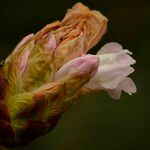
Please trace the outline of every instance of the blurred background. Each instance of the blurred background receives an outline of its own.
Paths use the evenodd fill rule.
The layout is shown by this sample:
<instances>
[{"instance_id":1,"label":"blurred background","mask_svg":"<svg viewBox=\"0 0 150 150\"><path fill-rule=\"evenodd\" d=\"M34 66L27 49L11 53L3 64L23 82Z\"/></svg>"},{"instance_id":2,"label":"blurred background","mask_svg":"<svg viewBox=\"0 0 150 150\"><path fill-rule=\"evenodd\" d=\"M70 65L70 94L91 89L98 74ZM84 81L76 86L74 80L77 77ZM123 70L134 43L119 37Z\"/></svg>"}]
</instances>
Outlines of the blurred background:
<instances>
[{"instance_id":1,"label":"blurred background","mask_svg":"<svg viewBox=\"0 0 150 150\"><path fill-rule=\"evenodd\" d=\"M102 0L80 0L83 4L87 5L92 9L98 10L106 16L109 20L107 33L96 47L91 50L92 54L97 52L103 44L113 41L118 42L134 53L133 57L138 61L134 67L136 70L132 76L138 88L138 92L132 96L123 93L120 101L114 101L105 93L100 93L87 96L81 97L78 102L65 113L53 131L47 135L41 138L36 140L31 144L23 148L18 148L14 150L36 150L40 149L45 150L150 150L150 97L149 92L150 70L150 23L150 4L148 0L108 0L110 1ZM0 60L5 59L19 41L26 35L33 32L34 33L41 29L42 27L51 22L59 19L61 20L65 14L67 9L72 7L78 1L74 0L28 0L24 1L18 0L6 0L0 2Z\"/></svg>"}]
</instances>

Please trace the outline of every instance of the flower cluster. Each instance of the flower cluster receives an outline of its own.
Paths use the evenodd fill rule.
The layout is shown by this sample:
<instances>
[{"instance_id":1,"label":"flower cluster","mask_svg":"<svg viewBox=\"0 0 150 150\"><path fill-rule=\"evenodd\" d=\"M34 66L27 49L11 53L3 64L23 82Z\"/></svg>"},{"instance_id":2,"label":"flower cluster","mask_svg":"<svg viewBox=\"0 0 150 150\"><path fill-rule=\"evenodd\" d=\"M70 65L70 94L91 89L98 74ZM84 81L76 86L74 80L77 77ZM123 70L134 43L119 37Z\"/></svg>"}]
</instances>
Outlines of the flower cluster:
<instances>
[{"instance_id":1,"label":"flower cluster","mask_svg":"<svg viewBox=\"0 0 150 150\"><path fill-rule=\"evenodd\" d=\"M86 54L89 50L98 43L107 30L107 18L97 11L93 11L79 2L73 8L68 10L66 15L62 21L56 21L50 24L49 24L36 34L31 34L25 37L15 48L5 61L4 65L0 70L0 144L10 147L19 146L27 144L33 140L51 131L54 127L63 113L74 100L76 98L81 94L89 93L103 90L108 92L110 96L119 100L122 90L131 95L131 94L136 92L136 87L133 81L127 76L135 70L130 65L134 65L135 61L130 55L133 54L127 50L123 50L122 46L116 43L109 43L103 46L99 52L95 55Z\"/></svg>"}]
</instances>

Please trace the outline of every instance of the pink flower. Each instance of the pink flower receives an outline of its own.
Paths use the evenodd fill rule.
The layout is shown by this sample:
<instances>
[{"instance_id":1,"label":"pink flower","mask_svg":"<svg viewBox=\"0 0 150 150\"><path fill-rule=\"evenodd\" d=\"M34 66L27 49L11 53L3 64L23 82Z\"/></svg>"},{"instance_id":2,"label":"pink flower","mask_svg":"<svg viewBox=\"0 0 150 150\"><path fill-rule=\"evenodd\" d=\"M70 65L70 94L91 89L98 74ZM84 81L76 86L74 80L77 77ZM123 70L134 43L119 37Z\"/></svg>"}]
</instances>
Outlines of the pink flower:
<instances>
[{"instance_id":1,"label":"pink flower","mask_svg":"<svg viewBox=\"0 0 150 150\"><path fill-rule=\"evenodd\" d=\"M134 72L134 69L129 65L131 65L135 64L135 60L129 55L133 54L131 52L127 50L123 50L121 45L117 43L111 42L113 43L109 43L103 46L99 52L97 54L100 60L100 62L98 70L94 77L85 85L84 90L91 91L104 90L108 92L111 97L115 99L119 99L121 95L121 92L122 90L126 92L131 95L131 94L136 92L136 87L134 83L131 78L127 77L129 75Z\"/></svg>"},{"instance_id":2,"label":"pink flower","mask_svg":"<svg viewBox=\"0 0 150 150\"><path fill-rule=\"evenodd\" d=\"M109 43L102 47L100 51L95 55L86 54L90 49L98 43L107 30L107 18L97 11L92 10L80 3L77 3L73 8L68 10L67 13L62 21L56 21L47 25L41 30L35 34L31 34L27 36L19 43L11 54L6 59L0 69L0 139L0 144L9 147L21 146L29 143L35 139L51 131L55 126L62 115L69 107L73 103L75 98L78 98L79 94L103 90L108 92L110 96L116 99L120 98L122 90L131 95L131 94L136 92L136 87L132 79L128 77L135 70L129 65L133 65L136 61L128 54L132 54L129 50L122 50L122 46L117 43Z\"/></svg>"}]
</instances>

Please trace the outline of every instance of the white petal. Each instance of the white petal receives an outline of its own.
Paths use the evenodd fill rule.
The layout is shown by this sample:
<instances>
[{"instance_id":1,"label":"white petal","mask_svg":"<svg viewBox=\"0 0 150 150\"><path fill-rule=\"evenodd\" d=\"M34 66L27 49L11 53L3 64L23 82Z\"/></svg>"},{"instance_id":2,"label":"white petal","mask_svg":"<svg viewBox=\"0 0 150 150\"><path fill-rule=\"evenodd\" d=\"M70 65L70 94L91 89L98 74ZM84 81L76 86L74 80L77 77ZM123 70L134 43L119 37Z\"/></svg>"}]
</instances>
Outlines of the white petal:
<instances>
[{"instance_id":1,"label":"white petal","mask_svg":"<svg viewBox=\"0 0 150 150\"><path fill-rule=\"evenodd\" d=\"M129 94L130 95L132 95L132 93L136 93L137 89L135 84L131 78L127 77L123 80L122 81L121 83L120 83L122 87L122 90Z\"/></svg>"},{"instance_id":2,"label":"white petal","mask_svg":"<svg viewBox=\"0 0 150 150\"><path fill-rule=\"evenodd\" d=\"M115 53L121 50L122 50L122 46L118 43L114 42L111 42L106 44L98 51L97 55L109 53Z\"/></svg>"},{"instance_id":3,"label":"white petal","mask_svg":"<svg viewBox=\"0 0 150 150\"><path fill-rule=\"evenodd\" d=\"M123 79L115 89L110 90L106 90L113 99L120 99L122 90L129 94L130 95L132 95L132 93L136 93L137 90L136 87L135 83L133 82L131 78L127 77Z\"/></svg>"},{"instance_id":4,"label":"white petal","mask_svg":"<svg viewBox=\"0 0 150 150\"><path fill-rule=\"evenodd\" d=\"M109 90L110 89L106 90L111 98L118 100L119 100L121 96L121 92L122 92L120 88L118 87L120 86L116 87L115 89Z\"/></svg>"},{"instance_id":5,"label":"white petal","mask_svg":"<svg viewBox=\"0 0 150 150\"><path fill-rule=\"evenodd\" d=\"M101 90L108 89L112 89L116 88L121 81L123 79L127 76L133 72L134 72L134 69L131 67L124 69L126 68L121 69L123 68L117 69L119 68L114 69L114 67L112 70L108 70L104 68L100 70L100 67L99 69L95 76L89 81L90 82L85 85L89 88L92 88L96 90L100 89Z\"/></svg>"}]
</instances>

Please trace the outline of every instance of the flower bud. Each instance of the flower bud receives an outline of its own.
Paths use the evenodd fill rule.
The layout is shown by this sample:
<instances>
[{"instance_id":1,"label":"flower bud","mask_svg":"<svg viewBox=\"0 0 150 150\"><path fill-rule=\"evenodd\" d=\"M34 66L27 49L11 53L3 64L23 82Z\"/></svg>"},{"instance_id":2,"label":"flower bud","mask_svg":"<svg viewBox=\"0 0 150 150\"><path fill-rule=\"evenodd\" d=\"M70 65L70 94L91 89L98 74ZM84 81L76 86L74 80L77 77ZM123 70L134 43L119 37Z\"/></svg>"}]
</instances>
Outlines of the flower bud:
<instances>
[{"instance_id":1,"label":"flower bud","mask_svg":"<svg viewBox=\"0 0 150 150\"><path fill-rule=\"evenodd\" d=\"M74 59L70 61L60 68L57 73L55 79L57 81L64 80L62 81L66 83L66 88L69 89L65 91L67 91L66 97L71 97L76 95L80 90L83 85L85 85L96 72L98 68L99 62L99 61L98 57L90 55L84 55L84 56Z\"/></svg>"},{"instance_id":2,"label":"flower bud","mask_svg":"<svg viewBox=\"0 0 150 150\"><path fill-rule=\"evenodd\" d=\"M24 72L26 68L28 63L28 59L30 54L30 51L26 51L23 55L21 59L20 68L21 75L23 75Z\"/></svg>"},{"instance_id":3,"label":"flower bud","mask_svg":"<svg viewBox=\"0 0 150 150\"><path fill-rule=\"evenodd\" d=\"M127 54L131 53L127 50L122 50L122 47L116 43L111 43L107 44L95 55L86 55L87 51L96 45L106 31L107 25L107 18L97 11L93 11L80 3L77 3L72 9L68 10L66 15L62 21L57 21L49 24L36 34L31 34L27 36L18 44L14 50L8 57L1 66L0 71L0 144L8 147L12 147L25 145L31 142L35 139L48 133L53 129L62 115L73 102L75 97L78 97L81 92L86 92L100 90L105 90L114 98L119 98L122 90L130 94L135 93L136 91L136 87L133 81L129 78L127 76L135 70L129 66L136 62Z\"/></svg>"},{"instance_id":4,"label":"flower bud","mask_svg":"<svg viewBox=\"0 0 150 150\"><path fill-rule=\"evenodd\" d=\"M107 23L107 19L99 12L90 10L89 8L78 2L72 9L68 11L65 17L61 22L59 20L48 25L36 34L31 34L27 36L18 44L14 50L8 57L0 70L0 144L8 147L12 147L25 145L31 142L35 139L47 133L53 129L63 113L73 101L74 96L76 96L85 84L89 82L90 78L94 76L97 71L99 63L99 59L97 56L85 55L87 51L95 45L96 45L106 31Z\"/></svg>"},{"instance_id":5,"label":"flower bud","mask_svg":"<svg viewBox=\"0 0 150 150\"><path fill-rule=\"evenodd\" d=\"M76 58L68 62L59 69L56 74L55 78L56 80L60 78L69 74L76 74L74 73L80 74L91 73L89 74L94 75L96 72L99 64L99 60L97 56L89 55L83 55L82 57Z\"/></svg>"}]
</instances>

